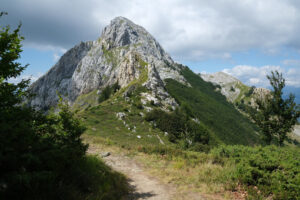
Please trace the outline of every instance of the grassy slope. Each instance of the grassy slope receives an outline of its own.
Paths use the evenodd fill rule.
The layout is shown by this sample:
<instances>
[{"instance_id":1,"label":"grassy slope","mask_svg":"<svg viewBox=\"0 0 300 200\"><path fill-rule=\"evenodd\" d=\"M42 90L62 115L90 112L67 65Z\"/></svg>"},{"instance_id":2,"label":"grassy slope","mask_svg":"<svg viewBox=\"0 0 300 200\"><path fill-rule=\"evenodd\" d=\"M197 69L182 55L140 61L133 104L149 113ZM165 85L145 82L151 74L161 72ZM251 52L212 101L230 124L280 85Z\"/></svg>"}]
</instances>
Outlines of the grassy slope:
<instances>
[{"instance_id":1,"label":"grassy slope","mask_svg":"<svg viewBox=\"0 0 300 200\"><path fill-rule=\"evenodd\" d=\"M222 141L227 144L246 144L244 145L254 144L259 142L258 136L255 132L256 128L250 121L235 109L233 105L227 102L225 97L218 92L215 92L214 86L210 83L206 82L187 68L183 68L182 73L186 80L190 83L192 87L187 87L172 79L166 80L166 87L168 91L180 104L185 103L190 107L194 115L208 127Z\"/></svg>"},{"instance_id":2,"label":"grassy slope","mask_svg":"<svg viewBox=\"0 0 300 200\"><path fill-rule=\"evenodd\" d=\"M117 94L115 96L97 106L87 109L79 114L82 119L84 123L88 128L86 134L95 136L99 136L106 139L108 143L114 143L120 146L130 147L142 145L160 145L157 135L163 140L165 144L169 144L166 138L160 130L152 128L151 124L144 121L143 117L141 117L139 113L145 111L139 109L127 102L126 103L124 99L121 95ZM126 115L124 120L118 120L116 116L117 112L124 112ZM133 129L135 125L135 132L127 128ZM142 138L138 138L139 135Z\"/></svg>"},{"instance_id":3,"label":"grassy slope","mask_svg":"<svg viewBox=\"0 0 300 200\"><path fill-rule=\"evenodd\" d=\"M125 89L122 89L109 99L96 106L86 108L78 113L88 128L84 137L94 140L92 141L99 144L119 146L121 151L129 151L131 155L136 155L139 160L146 165L153 174L158 176L167 182L175 183L179 190L188 192L193 191L197 191L205 194L210 199L214 199L216 194L232 200L237 195L244 195L244 190L240 189L240 183L249 192L248 197L254 199L263 199L270 195L275 194L279 198L286 195L297 195L294 185L287 185L292 189L284 190L279 189L282 185L277 186L277 182L280 178L274 177L270 186L266 187L256 182L256 168L252 164L256 157L261 155L256 152L257 148L266 159L274 160L274 156L264 148L258 147L249 147L235 146L220 147L207 154L203 153L184 151L180 149L175 145L167 141L167 137L159 130L152 127L150 123L145 122L139 113L146 111L134 105L140 99L135 96L131 97L131 102L128 102L121 96ZM245 117L235 110L233 105L227 102L224 96L214 91L214 86L209 83L205 82L188 69L184 69L182 73L194 88L189 88L173 80L167 80L167 89L180 103L185 102L190 106L193 113L223 141L228 144L236 143L239 144L252 144L258 141L258 137L254 132L254 126ZM275 150L281 155L285 155L287 150L292 157L297 149L287 148L285 152L280 149ZM127 115L124 120L118 120L116 116L117 112L123 112ZM241 149L242 157L236 155L237 150L231 151L236 148ZM290 167L284 158L280 165ZM165 145L160 144L157 134L164 141ZM297 170L296 165L299 161L295 161L291 166ZM277 175L282 173L274 174L278 171L271 171L269 175L273 177L273 174ZM136 125L136 132L127 129L132 128ZM137 80L131 84L139 84L142 82ZM226 156L219 153L230 151ZM248 180L254 182L250 184L251 186L246 185ZM262 180L266 181L270 179L266 176ZM255 189L254 185L259 187L259 192ZM288 172L292 171L288 168L284 168ZM295 172L298 177L299 172ZM298 179L292 179L297 182ZM137 138L138 134L141 138ZM241 169L245 170L241 173Z\"/></svg>"},{"instance_id":4,"label":"grassy slope","mask_svg":"<svg viewBox=\"0 0 300 200\"><path fill-rule=\"evenodd\" d=\"M269 175L257 180L256 175L257 169L252 164L254 160L262 155L268 160L274 161L275 156L271 155L269 151L264 148L258 147L249 147L235 146L220 147L207 154L203 153L184 151L168 141L166 136L159 130L154 128L140 116L140 112L146 113L146 111L134 105L140 99L134 95L131 99L132 102L128 102L121 96L125 89L122 89L109 99L96 106L86 108L78 113L88 128L84 137L94 140L92 141L99 144L119 146L121 151L128 151L133 155L137 155L138 160L146 165L153 174L161 177L164 181L174 183L181 190L185 192L196 191L206 195L208 199L214 199L216 195L231 199L245 194L244 189L248 191L248 195L249 199L263 199L270 195L274 194L281 199L287 195L294 197L297 195L297 188L294 184L299 179L293 178L293 185L276 184L278 180L289 178L289 176L280 176L285 173L274 171L268 171ZM209 83L205 82L188 69L184 69L182 73L194 88L189 88L173 80L167 80L167 89L180 103L185 102L189 104L193 113L223 141L228 144L236 143L239 144L252 144L258 141L258 137L254 132L254 126L245 117L235 110L233 105L227 102L224 96L214 91L214 86ZM280 166L288 166L284 169L289 174L295 171L289 169L297 169L298 160L289 165L289 157L283 159L282 161L278 162ZM274 149L282 156L288 153L292 156L300 150L287 148L285 152L284 149ZM262 185L255 181L266 181L270 179L269 176L273 177L269 187ZM117 112L123 112L127 115L124 120L118 120L116 116ZM241 158L234 153L238 150L232 151L232 149L241 149ZM157 134L164 141L165 145L160 144ZM136 125L136 132L127 129L132 128ZM231 152L224 156L221 152ZM133 84L140 84L141 82L137 80ZM288 190L279 188L289 186ZM299 176L299 171L297 171L295 176ZM112 176L117 180L119 176ZM240 184L246 187L240 188ZM256 150L261 151L260 155ZM252 183L248 186L248 181ZM253 186L258 186L259 190ZM141 138L137 138L138 134ZM280 175L279 179L276 175Z\"/></svg>"},{"instance_id":5,"label":"grassy slope","mask_svg":"<svg viewBox=\"0 0 300 200\"><path fill-rule=\"evenodd\" d=\"M250 145L258 143L259 140L257 134L255 134L255 126L245 117L236 110L233 105L227 102L224 96L217 92L212 84L204 81L186 67L182 72L186 79L193 87L187 87L171 79L166 80L166 87L170 94L180 103L187 103L194 115L208 127L214 135L211 136L216 143L237 144L241 144ZM138 97L134 96L131 97L132 102L126 102L122 95L126 88L123 88L112 97L106 101L98 105L93 104L80 112L78 113L84 120L88 128L87 134L100 136L108 139L121 145L129 146L148 145L160 145L157 135L163 140L166 145L172 145L160 130L156 129L150 124L146 122L140 114L141 112L146 113L145 110L136 108L133 103L140 101ZM141 78L130 83L128 87L134 84L140 85L148 78L143 69ZM124 121L116 119L116 113L123 112L126 114ZM84 95L91 99L95 99L95 90L90 94ZM136 132L127 129L136 126ZM142 138L137 138L138 134ZM90 98L91 94L94 98Z\"/></svg>"}]
</instances>

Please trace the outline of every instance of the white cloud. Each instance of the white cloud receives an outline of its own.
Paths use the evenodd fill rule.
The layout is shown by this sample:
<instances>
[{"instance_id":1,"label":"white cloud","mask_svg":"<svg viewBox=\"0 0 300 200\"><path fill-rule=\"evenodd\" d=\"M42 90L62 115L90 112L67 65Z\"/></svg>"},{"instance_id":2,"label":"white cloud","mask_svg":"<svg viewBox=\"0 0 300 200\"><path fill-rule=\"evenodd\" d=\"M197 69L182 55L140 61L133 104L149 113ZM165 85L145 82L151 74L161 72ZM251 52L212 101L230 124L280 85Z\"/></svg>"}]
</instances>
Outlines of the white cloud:
<instances>
[{"instance_id":1,"label":"white cloud","mask_svg":"<svg viewBox=\"0 0 300 200\"><path fill-rule=\"evenodd\" d=\"M55 53L54 52L53 57L54 62L57 62L59 59L61 55L57 54L59 53Z\"/></svg>"},{"instance_id":2,"label":"white cloud","mask_svg":"<svg viewBox=\"0 0 300 200\"><path fill-rule=\"evenodd\" d=\"M286 60L284 60L282 61L283 65L290 66L299 67L300 65L300 60L290 59Z\"/></svg>"},{"instance_id":3,"label":"white cloud","mask_svg":"<svg viewBox=\"0 0 300 200\"><path fill-rule=\"evenodd\" d=\"M25 42L46 46L53 46L67 49L83 40L94 40L100 36L100 32L109 22L113 18L117 16L124 16L145 27L150 33L154 35L166 50L177 60L200 60L204 58L229 58L232 52L248 50L254 48L260 48L268 53L276 53L283 46L300 50L300 42L299 38L300 32L300 6L299 1L295 0L282 1L278 0L245 0L241 1L231 0L216 0L212 1L198 0L187 1L183 0L146 0L142 1L136 0L129 1L113 0L109 1L103 0L90 0L84 1L74 0L26 0L2 0L1 7L9 13L6 17L8 24L16 24L20 19L23 23L22 30L26 39Z\"/></svg>"},{"instance_id":4,"label":"white cloud","mask_svg":"<svg viewBox=\"0 0 300 200\"><path fill-rule=\"evenodd\" d=\"M44 74L40 72L39 72L34 75L32 75L24 74L15 78L11 78L7 81L11 83L16 83L14 84L18 83L24 79L25 80L26 80L30 79L30 83L33 83L34 82Z\"/></svg>"},{"instance_id":5,"label":"white cloud","mask_svg":"<svg viewBox=\"0 0 300 200\"><path fill-rule=\"evenodd\" d=\"M289 86L300 88L300 69L298 68L294 68L288 69L288 70L279 66L264 66L260 67L244 65L238 65L240 66L236 66L231 69L224 69L223 72L227 73L237 78L247 85L254 85L258 87L269 87L269 82L266 76L270 74L271 71L273 71L277 70L282 73L286 81L286 85Z\"/></svg>"}]
</instances>

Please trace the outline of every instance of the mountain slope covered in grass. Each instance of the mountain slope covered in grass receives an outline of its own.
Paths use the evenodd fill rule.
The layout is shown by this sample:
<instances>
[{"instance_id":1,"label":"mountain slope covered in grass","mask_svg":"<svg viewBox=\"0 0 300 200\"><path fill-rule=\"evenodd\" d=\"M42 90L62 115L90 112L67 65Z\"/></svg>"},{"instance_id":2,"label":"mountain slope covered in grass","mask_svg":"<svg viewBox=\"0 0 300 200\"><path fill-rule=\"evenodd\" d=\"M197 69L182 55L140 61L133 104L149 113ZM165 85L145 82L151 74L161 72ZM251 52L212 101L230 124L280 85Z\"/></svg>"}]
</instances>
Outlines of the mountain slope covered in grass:
<instances>
[{"instance_id":1,"label":"mountain slope covered in grass","mask_svg":"<svg viewBox=\"0 0 300 200\"><path fill-rule=\"evenodd\" d=\"M206 82L187 68L175 63L154 38L145 29L122 17L117 17L103 30L102 34L96 41L79 44L64 54L55 66L46 74L34 83L31 88L32 92L37 94L28 102L39 109L47 109L57 104L57 92L83 117L89 129L87 133L98 134L123 144L132 141L142 144L176 145L185 149L190 148L207 151L207 146L211 147L218 144L240 144L251 145L260 143L254 125L234 108L212 84Z\"/></svg>"},{"instance_id":2,"label":"mountain slope covered in grass","mask_svg":"<svg viewBox=\"0 0 300 200\"><path fill-rule=\"evenodd\" d=\"M181 72L184 77L190 83L192 87L188 87L172 79L166 79L166 85L167 91L174 97L179 104L188 106L191 115L195 118L204 123L215 135L219 140L227 144L242 144L249 145L259 143L259 136L256 134L257 128L249 119L237 111L231 103L227 102L225 97L219 92L215 91L215 85L205 81L200 77L194 73L188 68L184 67Z\"/></svg>"}]
</instances>

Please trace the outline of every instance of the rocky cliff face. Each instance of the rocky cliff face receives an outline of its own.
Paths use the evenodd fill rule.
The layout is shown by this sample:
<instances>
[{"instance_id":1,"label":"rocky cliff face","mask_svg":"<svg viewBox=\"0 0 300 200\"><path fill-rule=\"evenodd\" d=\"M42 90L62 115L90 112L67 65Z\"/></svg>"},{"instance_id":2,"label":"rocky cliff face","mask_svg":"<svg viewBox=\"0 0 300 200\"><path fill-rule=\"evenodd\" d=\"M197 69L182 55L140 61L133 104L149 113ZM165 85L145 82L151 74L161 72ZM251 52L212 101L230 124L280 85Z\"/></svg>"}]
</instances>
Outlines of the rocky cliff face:
<instances>
[{"instance_id":1,"label":"rocky cliff face","mask_svg":"<svg viewBox=\"0 0 300 200\"><path fill-rule=\"evenodd\" d=\"M122 87L126 87L129 83L142 77L145 79L142 84L148 88L150 92L146 96L160 97L160 103L168 105L175 106L176 104L175 100L168 94L164 88L164 79L171 78L176 80L182 83L187 84L183 76L179 73L180 69L163 49L160 45L144 28L135 24L126 18L118 17L111 21L110 25L105 27L99 39L89 42L82 42L66 52L54 66L42 77L32 84L31 91L37 95L30 100L30 104L38 109L46 109L57 104L58 98L57 93L61 94L72 105L79 96L95 90L101 91L104 86L111 85L117 82Z\"/></svg>"}]
</instances>

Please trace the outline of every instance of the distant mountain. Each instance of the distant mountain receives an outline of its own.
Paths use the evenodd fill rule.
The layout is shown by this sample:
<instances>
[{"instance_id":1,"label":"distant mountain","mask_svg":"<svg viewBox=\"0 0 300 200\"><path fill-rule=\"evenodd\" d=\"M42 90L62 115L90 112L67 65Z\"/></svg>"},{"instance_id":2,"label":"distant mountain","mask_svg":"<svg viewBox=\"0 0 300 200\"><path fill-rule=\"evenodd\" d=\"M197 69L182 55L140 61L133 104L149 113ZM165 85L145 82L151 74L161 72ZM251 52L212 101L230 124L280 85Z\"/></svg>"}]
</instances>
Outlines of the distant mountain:
<instances>
[{"instance_id":1,"label":"distant mountain","mask_svg":"<svg viewBox=\"0 0 300 200\"><path fill-rule=\"evenodd\" d=\"M226 94L236 94L232 100L237 99L248 88L239 81L220 72L220 76L225 77L226 81L218 84L224 84L224 90L218 86L207 82L193 72L187 67L174 62L155 39L142 27L123 17L117 17L103 30L101 35L96 41L82 42L66 52L54 66L31 86L31 91L36 94L28 103L38 109L46 110L57 105L59 93L75 109L80 110L81 115L86 121L87 126L92 130L99 126L99 132L109 137L128 137L127 140L139 139L146 142L153 141L152 137L169 137L165 129L175 130L171 125L177 126L185 120L190 127L177 127L176 131L181 130L178 138L185 138L185 144L189 144L193 141L188 138L195 134L210 134L210 144L224 143L229 144L252 144L259 143L259 137L257 133L257 127L243 115L234 108L221 93L215 90L221 89ZM145 121L144 116L148 113L157 110L161 110L166 113L156 117L170 116L151 122ZM168 121L163 128L156 126L161 120ZM195 131L195 123L202 127L203 133ZM234 82L234 92L226 86ZM133 137L134 134L140 134L139 137ZM111 131L116 127L118 131ZM156 136L153 130L158 131ZM198 140L203 140L199 135Z\"/></svg>"},{"instance_id":2,"label":"distant mountain","mask_svg":"<svg viewBox=\"0 0 300 200\"><path fill-rule=\"evenodd\" d=\"M236 100L241 98L241 95L244 95L246 91L248 91L250 88L234 77L227 74L223 72L216 72L218 73L210 74L199 74L203 80L213 83L217 88L230 102L234 102Z\"/></svg>"},{"instance_id":3,"label":"distant mountain","mask_svg":"<svg viewBox=\"0 0 300 200\"><path fill-rule=\"evenodd\" d=\"M199 74L204 80L212 83L217 86L222 94L231 102L239 102L243 99L245 101L251 101L250 98L246 98L249 97L254 97L250 95L252 94L259 94L263 95L267 93L268 93L269 89L263 88L255 88L252 92L250 87L242 83L241 81L234 77L230 75L223 72L215 72L217 73L207 74ZM286 86L283 91L283 98L287 98L290 93L294 94L295 96L295 102L299 104L300 104L300 88L293 87L289 86Z\"/></svg>"}]
</instances>

